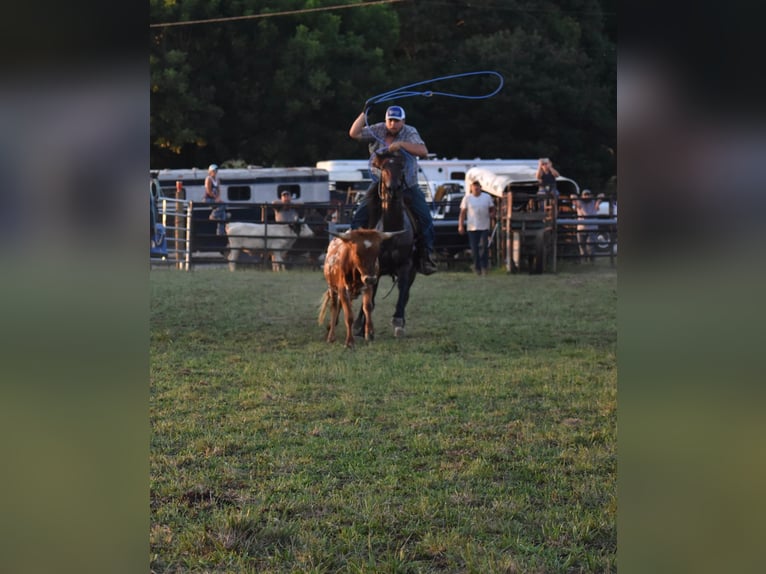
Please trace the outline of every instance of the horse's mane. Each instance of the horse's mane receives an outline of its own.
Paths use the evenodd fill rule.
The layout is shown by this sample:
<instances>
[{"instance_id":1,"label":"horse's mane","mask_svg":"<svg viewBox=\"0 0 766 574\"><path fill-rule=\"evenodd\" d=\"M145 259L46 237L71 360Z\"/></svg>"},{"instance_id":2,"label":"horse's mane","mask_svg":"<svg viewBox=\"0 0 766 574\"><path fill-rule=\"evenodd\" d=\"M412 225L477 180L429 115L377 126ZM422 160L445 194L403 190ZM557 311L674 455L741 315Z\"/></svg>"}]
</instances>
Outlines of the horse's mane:
<instances>
[{"instance_id":1,"label":"horse's mane","mask_svg":"<svg viewBox=\"0 0 766 574\"><path fill-rule=\"evenodd\" d=\"M382 201L381 197L384 186L383 179L383 172L389 162L397 162L401 176L398 182L399 187L392 186L393 189L400 189L404 184L403 180L404 160L400 152L385 152L383 153L378 153L373 159L372 165L380 170L380 176L368 203L370 227L375 226L383 216ZM403 212L407 211L402 195L398 196L402 201L402 208Z\"/></svg>"}]
</instances>

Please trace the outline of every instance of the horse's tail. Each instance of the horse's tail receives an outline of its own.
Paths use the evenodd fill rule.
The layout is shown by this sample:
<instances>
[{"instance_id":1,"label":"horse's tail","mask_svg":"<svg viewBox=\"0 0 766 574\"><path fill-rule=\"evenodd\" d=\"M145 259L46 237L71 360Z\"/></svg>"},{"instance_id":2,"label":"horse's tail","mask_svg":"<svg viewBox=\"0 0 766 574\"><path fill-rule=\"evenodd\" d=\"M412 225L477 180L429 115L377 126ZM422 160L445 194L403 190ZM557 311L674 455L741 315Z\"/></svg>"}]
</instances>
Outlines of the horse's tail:
<instances>
[{"instance_id":1,"label":"horse's tail","mask_svg":"<svg viewBox=\"0 0 766 574\"><path fill-rule=\"evenodd\" d=\"M323 325L328 305L331 299L331 294L329 289L325 291L325 292L320 303L320 307L318 317L318 325Z\"/></svg>"}]
</instances>

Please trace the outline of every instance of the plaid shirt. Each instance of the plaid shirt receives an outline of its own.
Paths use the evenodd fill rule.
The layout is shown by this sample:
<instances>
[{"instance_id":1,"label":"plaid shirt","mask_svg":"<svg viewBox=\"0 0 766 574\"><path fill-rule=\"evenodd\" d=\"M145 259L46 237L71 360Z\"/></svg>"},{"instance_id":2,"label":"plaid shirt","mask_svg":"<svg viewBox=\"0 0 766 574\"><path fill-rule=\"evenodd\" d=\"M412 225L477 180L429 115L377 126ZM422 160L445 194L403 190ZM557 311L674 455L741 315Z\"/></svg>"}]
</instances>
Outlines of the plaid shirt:
<instances>
[{"instance_id":1,"label":"plaid shirt","mask_svg":"<svg viewBox=\"0 0 766 574\"><path fill-rule=\"evenodd\" d=\"M382 122L363 127L361 134L357 139L364 142L369 142L369 150L371 158L377 150L387 147L385 140L387 133L386 124ZM405 160L405 168L404 170L406 185L411 188L416 188L418 184L417 171L417 157L407 153L402 153ZM392 142L402 142L420 144L425 145L421 137L416 128L405 124ZM371 174L376 181L380 178L379 170L371 168Z\"/></svg>"}]
</instances>

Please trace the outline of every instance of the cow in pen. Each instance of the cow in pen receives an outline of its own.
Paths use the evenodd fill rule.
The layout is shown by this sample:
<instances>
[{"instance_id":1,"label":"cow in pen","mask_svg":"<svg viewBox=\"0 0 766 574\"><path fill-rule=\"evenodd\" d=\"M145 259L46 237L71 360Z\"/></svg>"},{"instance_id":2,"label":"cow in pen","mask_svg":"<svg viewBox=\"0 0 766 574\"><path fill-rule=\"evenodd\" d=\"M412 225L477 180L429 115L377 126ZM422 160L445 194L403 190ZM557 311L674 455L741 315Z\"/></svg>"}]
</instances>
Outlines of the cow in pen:
<instances>
[{"instance_id":1,"label":"cow in pen","mask_svg":"<svg viewBox=\"0 0 766 574\"><path fill-rule=\"evenodd\" d=\"M345 347L350 348L354 346L352 301L362 294L362 309L366 320L364 332L365 340L370 341L375 337L372 320L373 302L373 287L377 284L379 268L378 259L382 242L401 232L383 232L372 229L357 229L341 234L330 233L336 237L329 244L324 264L324 275L328 286L321 303L318 320L319 324L323 324L328 306L331 312L326 341L331 343L336 340L335 332L341 308L343 310L346 332Z\"/></svg>"},{"instance_id":2,"label":"cow in pen","mask_svg":"<svg viewBox=\"0 0 766 574\"><path fill-rule=\"evenodd\" d=\"M308 224L298 221L291 223L263 223L231 222L226 225L226 233L228 237L228 254L229 269L234 271L241 252L264 251L271 252L272 264L272 271L284 271L284 256L292 247L299 237L303 238L315 236Z\"/></svg>"}]
</instances>

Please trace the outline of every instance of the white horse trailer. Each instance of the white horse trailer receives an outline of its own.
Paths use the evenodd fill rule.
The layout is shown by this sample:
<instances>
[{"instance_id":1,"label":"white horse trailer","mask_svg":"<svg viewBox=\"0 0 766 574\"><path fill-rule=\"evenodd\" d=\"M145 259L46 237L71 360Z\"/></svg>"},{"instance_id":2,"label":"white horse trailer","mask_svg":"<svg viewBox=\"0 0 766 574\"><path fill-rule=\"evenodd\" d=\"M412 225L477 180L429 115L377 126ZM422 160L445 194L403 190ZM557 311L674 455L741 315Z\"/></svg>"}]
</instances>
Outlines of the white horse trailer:
<instances>
[{"instance_id":1,"label":"white horse trailer","mask_svg":"<svg viewBox=\"0 0 766 574\"><path fill-rule=\"evenodd\" d=\"M325 160L316 163L316 168L326 170L329 175L329 187L331 196L342 203L355 203L368 188L372 180L368 160Z\"/></svg>"},{"instance_id":2,"label":"white horse trailer","mask_svg":"<svg viewBox=\"0 0 766 574\"><path fill-rule=\"evenodd\" d=\"M218 176L222 201L228 205L257 204L270 203L280 199L282 191L289 191L295 201L303 203L330 203L329 175L326 170L310 167L269 168L257 167L232 169L222 168L218 170ZM185 199L197 202L204 202L204 182L208 173L206 169L193 168L189 169L165 169L154 172L160 187L160 196L175 197L176 191L176 182L180 181L185 194Z\"/></svg>"},{"instance_id":3,"label":"white horse trailer","mask_svg":"<svg viewBox=\"0 0 766 574\"><path fill-rule=\"evenodd\" d=\"M198 258L210 253L222 254L228 252L228 240L225 230L225 222L275 223L274 203L279 201L283 192L288 191L293 198L295 208L307 224L315 226L315 235L326 225L325 218L330 207L329 176L328 171L312 167L295 167L279 168L249 167L240 169L220 168L218 172L220 194L225 210L224 219L214 218L211 204L205 202L204 181L208 174L206 168L152 170L150 174L158 189L158 197L176 198L177 183L182 188L182 199L193 204L190 227L190 251ZM326 249L326 238L316 236L311 238L300 238L294 246L295 252L316 251Z\"/></svg>"},{"instance_id":4,"label":"white horse trailer","mask_svg":"<svg viewBox=\"0 0 766 574\"><path fill-rule=\"evenodd\" d=\"M430 158L418 160L418 173L419 185L426 195L426 200L431 201L438 187L446 183L455 183L462 186L467 171L473 167L485 167L497 173L504 172L512 172L521 168L533 168L533 178L537 165L538 159L493 159L489 160L480 158L468 159L445 159ZM366 188L371 181L371 177L368 160L364 159L353 160L349 159L318 161L315 167L329 171L330 191L345 192L350 187L356 190Z\"/></svg>"},{"instance_id":5,"label":"white horse trailer","mask_svg":"<svg viewBox=\"0 0 766 574\"><path fill-rule=\"evenodd\" d=\"M537 167L539 159L484 159L480 158L466 159L429 158L418 162L420 177L428 181L452 181L463 182L468 170L474 167L483 167L497 173L513 172L533 168L533 177Z\"/></svg>"},{"instance_id":6,"label":"white horse trailer","mask_svg":"<svg viewBox=\"0 0 766 574\"><path fill-rule=\"evenodd\" d=\"M463 176L466 189L469 189L472 181L477 180L481 183L482 189L496 197L502 197L504 192L514 191L537 192L538 182L536 178L537 166L537 159L533 163L503 164L473 167L468 169ZM556 178L559 195L567 198L572 194L579 194L579 185L572 179L560 176Z\"/></svg>"}]
</instances>

